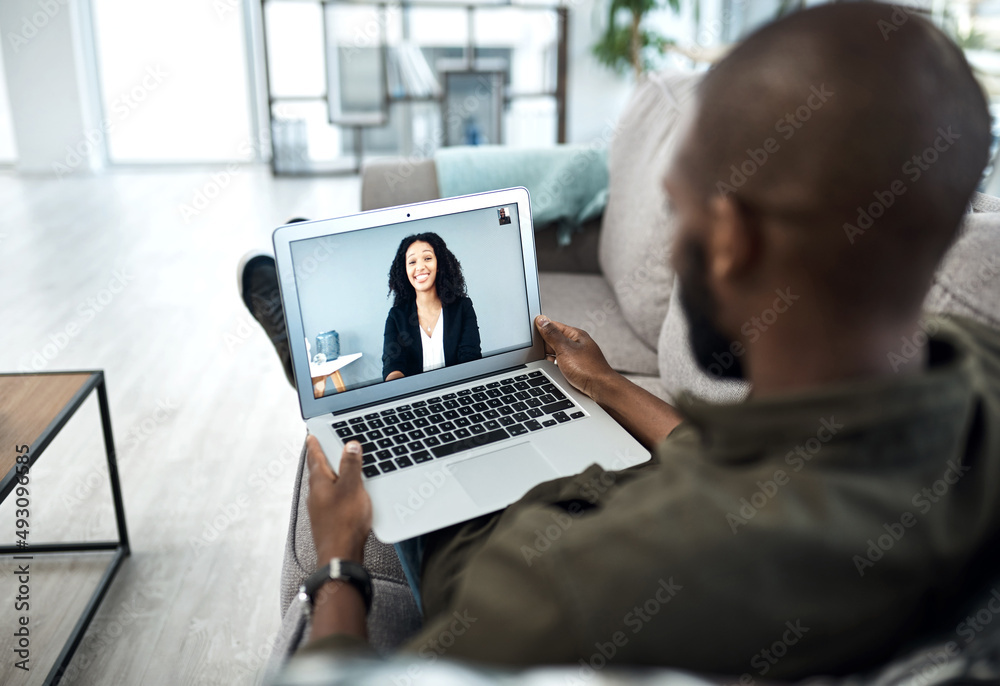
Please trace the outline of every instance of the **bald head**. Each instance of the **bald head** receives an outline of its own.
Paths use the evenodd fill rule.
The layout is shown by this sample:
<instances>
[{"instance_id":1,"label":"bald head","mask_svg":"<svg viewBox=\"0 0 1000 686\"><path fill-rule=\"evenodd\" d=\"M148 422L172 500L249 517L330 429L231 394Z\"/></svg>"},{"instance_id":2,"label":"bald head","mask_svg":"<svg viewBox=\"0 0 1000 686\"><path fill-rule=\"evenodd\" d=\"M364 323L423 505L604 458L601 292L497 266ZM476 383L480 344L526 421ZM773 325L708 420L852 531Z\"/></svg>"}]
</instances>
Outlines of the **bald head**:
<instances>
[{"instance_id":1,"label":"bald head","mask_svg":"<svg viewBox=\"0 0 1000 686\"><path fill-rule=\"evenodd\" d=\"M698 118L676 161L676 170L699 198L728 197L748 216L777 225L800 266L829 284L826 305L859 307L864 302L889 311L919 307L933 271L950 242L987 159L990 123L985 99L960 50L927 21L900 8L877 3L847 3L808 9L769 25L748 38L707 75L701 87Z\"/></svg>"}]
</instances>

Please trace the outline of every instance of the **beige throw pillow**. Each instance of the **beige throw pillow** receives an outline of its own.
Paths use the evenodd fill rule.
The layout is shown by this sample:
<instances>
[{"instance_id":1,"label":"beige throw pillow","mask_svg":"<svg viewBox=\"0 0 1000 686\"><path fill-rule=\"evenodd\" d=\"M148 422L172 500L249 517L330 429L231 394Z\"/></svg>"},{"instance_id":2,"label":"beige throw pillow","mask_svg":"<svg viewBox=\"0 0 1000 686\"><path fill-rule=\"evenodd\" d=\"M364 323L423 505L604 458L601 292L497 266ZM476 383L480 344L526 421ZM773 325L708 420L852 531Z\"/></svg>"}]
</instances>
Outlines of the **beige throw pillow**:
<instances>
[{"instance_id":1,"label":"beige throw pillow","mask_svg":"<svg viewBox=\"0 0 1000 686\"><path fill-rule=\"evenodd\" d=\"M677 142L678 121L683 113L694 105L694 91L701 74L685 72L659 72L642 78L622 115L609 149L609 197L603 220L599 251L600 264L604 275L613 290L626 322L651 350L656 350L660 331L667 314L673 283L673 273L669 264L669 249L673 233L671 219L667 211L661 181Z\"/></svg>"}]
</instances>

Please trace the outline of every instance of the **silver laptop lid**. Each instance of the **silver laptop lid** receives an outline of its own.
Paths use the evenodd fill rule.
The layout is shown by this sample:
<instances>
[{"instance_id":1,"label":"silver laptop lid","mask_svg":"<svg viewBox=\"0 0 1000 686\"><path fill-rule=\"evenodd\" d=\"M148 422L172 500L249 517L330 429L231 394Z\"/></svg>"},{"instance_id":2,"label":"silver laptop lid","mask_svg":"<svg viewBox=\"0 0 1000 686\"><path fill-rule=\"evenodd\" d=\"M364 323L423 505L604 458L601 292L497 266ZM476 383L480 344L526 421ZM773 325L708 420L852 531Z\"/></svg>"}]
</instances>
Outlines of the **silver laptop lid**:
<instances>
[{"instance_id":1,"label":"silver laptop lid","mask_svg":"<svg viewBox=\"0 0 1000 686\"><path fill-rule=\"evenodd\" d=\"M528 192L522 187L366 212L341 218L285 225L275 230L273 240L292 359L303 418L340 413L515 367L544 357L544 344L531 322L540 312L536 256ZM470 302L463 305L464 321L473 311L479 330L481 357L388 381L383 378L383 355L391 362L409 342L387 334L387 326L400 321L400 309L393 313L394 295L390 295L390 270L400 253L398 266L404 264L402 244L415 234L434 233L456 259ZM406 275L396 280L399 293L414 288ZM319 398L314 391L314 378L326 386ZM336 371L345 388L341 392L335 386Z\"/></svg>"}]
</instances>

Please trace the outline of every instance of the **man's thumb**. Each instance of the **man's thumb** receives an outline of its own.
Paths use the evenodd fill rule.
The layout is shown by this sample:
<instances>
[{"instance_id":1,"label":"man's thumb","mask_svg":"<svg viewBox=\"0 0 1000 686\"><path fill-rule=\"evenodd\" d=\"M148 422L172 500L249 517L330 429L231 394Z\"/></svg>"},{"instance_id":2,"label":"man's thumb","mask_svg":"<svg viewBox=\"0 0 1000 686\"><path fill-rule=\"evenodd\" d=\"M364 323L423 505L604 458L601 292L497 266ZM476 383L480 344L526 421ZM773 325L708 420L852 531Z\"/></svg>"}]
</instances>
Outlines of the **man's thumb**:
<instances>
[{"instance_id":1,"label":"man's thumb","mask_svg":"<svg viewBox=\"0 0 1000 686\"><path fill-rule=\"evenodd\" d=\"M537 327L544 340L557 352L564 347L569 341L559 326L554 322L544 315L539 315L535 321Z\"/></svg>"}]
</instances>

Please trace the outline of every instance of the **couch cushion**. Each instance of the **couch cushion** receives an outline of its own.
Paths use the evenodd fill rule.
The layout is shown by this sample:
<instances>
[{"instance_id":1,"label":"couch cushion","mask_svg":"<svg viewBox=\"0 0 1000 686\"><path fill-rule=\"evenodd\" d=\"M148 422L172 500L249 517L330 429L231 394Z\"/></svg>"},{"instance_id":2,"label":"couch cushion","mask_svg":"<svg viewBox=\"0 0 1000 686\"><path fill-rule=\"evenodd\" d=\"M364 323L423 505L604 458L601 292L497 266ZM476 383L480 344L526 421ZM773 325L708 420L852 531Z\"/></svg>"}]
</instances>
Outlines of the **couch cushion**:
<instances>
[{"instance_id":1,"label":"couch cushion","mask_svg":"<svg viewBox=\"0 0 1000 686\"><path fill-rule=\"evenodd\" d=\"M928 312L958 314L974 319L995 328L1000 328L1000 212L967 215L956 241L942 262L924 305Z\"/></svg>"},{"instance_id":2,"label":"couch cushion","mask_svg":"<svg viewBox=\"0 0 1000 686\"><path fill-rule=\"evenodd\" d=\"M656 350L660 330L667 313L673 281L673 274L668 262L669 248L673 233L661 182L678 138L676 125L682 113L693 105L695 88L700 76L693 73L664 72L648 75L640 81L619 122L609 149L609 197L603 220L599 253L601 267L608 282L612 285L625 320L650 349Z\"/></svg>"},{"instance_id":3,"label":"couch cushion","mask_svg":"<svg viewBox=\"0 0 1000 686\"><path fill-rule=\"evenodd\" d=\"M416 159L398 157L370 160L364 164L361 174L361 209L365 211L436 199L440 198L435 162L430 159Z\"/></svg>"},{"instance_id":4,"label":"couch cushion","mask_svg":"<svg viewBox=\"0 0 1000 686\"><path fill-rule=\"evenodd\" d=\"M654 376L658 373L656 354L638 338L625 321L611 289L603 277L599 275L544 272L539 274L542 312L554 320L586 330L599 345L613 368L619 371Z\"/></svg>"}]
</instances>

